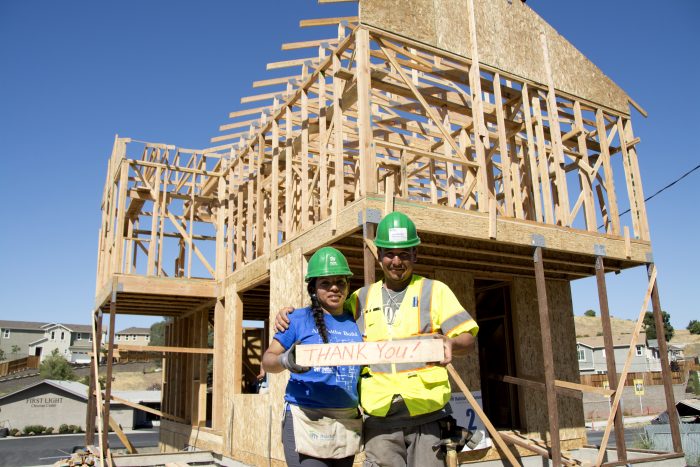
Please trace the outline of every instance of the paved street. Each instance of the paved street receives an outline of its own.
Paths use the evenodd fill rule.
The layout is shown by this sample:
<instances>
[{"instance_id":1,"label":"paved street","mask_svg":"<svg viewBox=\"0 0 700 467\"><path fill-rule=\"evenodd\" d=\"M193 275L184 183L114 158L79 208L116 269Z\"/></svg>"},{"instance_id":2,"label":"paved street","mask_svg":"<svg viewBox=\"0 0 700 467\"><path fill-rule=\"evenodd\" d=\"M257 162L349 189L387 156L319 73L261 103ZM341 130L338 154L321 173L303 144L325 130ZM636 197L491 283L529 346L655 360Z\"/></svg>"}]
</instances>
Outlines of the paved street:
<instances>
[{"instance_id":1,"label":"paved street","mask_svg":"<svg viewBox=\"0 0 700 467\"><path fill-rule=\"evenodd\" d=\"M640 437L640 435L644 433L644 427L638 427L632 428L630 427L625 427L624 431L625 435L625 444L628 448L637 447ZM587 434L588 444L598 446L601 444L604 432L603 430L587 430ZM615 433L613 428L609 437L608 446L610 448L614 448L616 443Z\"/></svg>"},{"instance_id":2,"label":"paved street","mask_svg":"<svg viewBox=\"0 0 700 467\"><path fill-rule=\"evenodd\" d=\"M84 446L84 434L76 434L74 435L57 435L34 437L8 438L0 438L0 467L22 467L27 466L50 465L62 458L69 457L74 446ZM158 428L154 430L141 430L127 433L128 438L136 448L158 446ZM116 449L124 447L115 434L109 434L110 446Z\"/></svg>"}]
</instances>

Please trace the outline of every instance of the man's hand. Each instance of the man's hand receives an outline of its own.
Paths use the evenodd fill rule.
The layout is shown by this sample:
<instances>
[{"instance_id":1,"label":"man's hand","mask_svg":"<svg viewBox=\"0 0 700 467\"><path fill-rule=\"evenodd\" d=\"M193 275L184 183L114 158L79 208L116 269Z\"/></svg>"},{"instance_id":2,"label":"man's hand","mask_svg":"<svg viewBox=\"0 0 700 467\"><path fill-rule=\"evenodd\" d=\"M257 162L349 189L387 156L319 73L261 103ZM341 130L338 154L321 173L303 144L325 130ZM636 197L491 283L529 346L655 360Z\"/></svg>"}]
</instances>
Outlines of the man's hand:
<instances>
[{"instance_id":1,"label":"man's hand","mask_svg":"<svg viewBox=\"0 0 700 467\"><path fill-rule=\"evenodd\" d=\"M432 337L443 340L444 352L444 359L438 365L444 366L452 362L452 355L465 355L473 348L475 341L474 336L467 332L466 332L452 338L446 336L441 334L436 334Z\"/></svg>"},{"instance_id":2,"label":"man's hand","mask_svg":"<svg viewBox=\"0 0 700 467\"><path fill-rule=\"evenodd\" d=\"M282 367L288 370L293 373L304 373L310 370L310 368L301 366L296 363L296 359L295 350L298 340L288 349L279 356L279 362Z\"/></svg>"},{"instance_id":3,"label":"man's hand","mask_svg":"<svg viewBox=\"0 0 700 467\"><path fill-rule=\"evenodd\" d=\"M290 320L289 319L288 314L293 312L294 308L289 306L285 307L282 307L278 312L275 318L274 326L276 331L281 332L286 331L289 327Z\"/></svg>"}]
</instances>

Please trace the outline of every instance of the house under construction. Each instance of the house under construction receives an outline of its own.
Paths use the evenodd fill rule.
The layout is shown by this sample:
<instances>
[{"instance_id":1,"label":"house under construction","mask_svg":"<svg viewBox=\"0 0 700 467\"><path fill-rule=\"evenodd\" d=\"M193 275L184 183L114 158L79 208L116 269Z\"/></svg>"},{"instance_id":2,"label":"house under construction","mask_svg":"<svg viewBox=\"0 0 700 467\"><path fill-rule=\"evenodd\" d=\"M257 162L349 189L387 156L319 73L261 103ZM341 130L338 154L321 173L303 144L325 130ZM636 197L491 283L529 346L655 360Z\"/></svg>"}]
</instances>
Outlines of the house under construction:
<instances>
[{"instance_id":1,"label":"house under construction","mask_svg":"<svg viewBox=\"0 0 700 467\"><path fill-rule=\"evenodd\" d=\"M252 465L284 465L279 422L287 374L270 375L267 394L252 391L275 314L283 305L305 305L304 269L308 257L321 246L331 245L344 252L354 272L352 288L371 282L380 273L372 240L379 218L397 209L414 219L422 239L416 273L446 282L479 323L478 352L453 364L469 391L481 391L484 417L495 445L489 449L459 453L460 462L495 460L520 464L531 455L550 458L553 465L604 464L608 466L683 458L675 410L670 410L674 453L637 452L625 448L619 399L627 370L616 376L604 273L644 266L649 271L649 285L629 305L643 307L630 345L632 349L650 299L659 329L662 325L659 298L630 106L644 112L629 96L524 3L513 0L359 0L357 17L302 20L301 27L337 25L337 35L282 45L283 50L307 49L308 58L269 63L267 69L287 69L289 75L253 83L271 90L240 101L254 106L232 112L209 148L195 150L116 137L103 190L94 321L96 355L104 315L109 315L107 383L103 391L94 391L98 368L94 365L86 444L99 444L108 463L111 459L105 435L109 422L110 402L120 401L111 392L111 358L118 352L149 352L164 356L160 443L163 453L191 446ZM592 276L597 278L608 365L609 390L579 384L570 281ZM601 447L588 461L575 456L586 443L582 394L587 391L610 395L617 449L607 452L608 430ZM167 317L166 346L140 347L114 344L114 323L117 313ZM663 333L658 333L668 408L675 406ZM620 207L630 207L630 216L620 217ZM244 323L263 322L263 328L249 328ZM102 439L93 439L96 425Z\"/></svg>"}]
</instances>

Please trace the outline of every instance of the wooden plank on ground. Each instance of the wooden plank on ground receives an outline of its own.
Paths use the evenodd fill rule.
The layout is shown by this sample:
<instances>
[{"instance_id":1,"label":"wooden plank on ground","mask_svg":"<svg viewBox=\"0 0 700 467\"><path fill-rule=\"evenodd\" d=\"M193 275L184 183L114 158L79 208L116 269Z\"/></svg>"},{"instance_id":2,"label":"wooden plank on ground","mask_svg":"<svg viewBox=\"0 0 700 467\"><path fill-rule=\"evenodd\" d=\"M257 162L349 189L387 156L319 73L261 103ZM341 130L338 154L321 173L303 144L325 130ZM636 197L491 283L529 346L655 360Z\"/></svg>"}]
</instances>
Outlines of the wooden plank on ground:
<instances>
[{"instance_id":1,"label":"wooden plank on ground","mask_svg":"<svg viewBox=\"0 0 700 467\"><path fill-rule=\"evenodd\" d=\"M299 365L306 366L330 366L420 362L436 362L444 359L444 347L441 339L409 339L407 340L367 342L356 343L318 344L300 345L296 347L296 360Z\"/></svg>"}]
</instances>

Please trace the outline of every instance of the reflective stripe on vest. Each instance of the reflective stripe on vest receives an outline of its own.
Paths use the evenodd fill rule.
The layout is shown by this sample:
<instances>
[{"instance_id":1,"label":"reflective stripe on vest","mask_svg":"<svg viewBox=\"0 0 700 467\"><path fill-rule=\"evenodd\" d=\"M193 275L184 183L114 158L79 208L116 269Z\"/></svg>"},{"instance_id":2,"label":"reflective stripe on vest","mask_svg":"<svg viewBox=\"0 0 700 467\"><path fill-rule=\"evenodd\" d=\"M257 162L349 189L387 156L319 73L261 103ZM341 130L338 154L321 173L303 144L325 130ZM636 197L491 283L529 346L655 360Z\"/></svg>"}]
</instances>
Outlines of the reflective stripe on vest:
<instances>
[{"instance_id":1,"label":"reflective stripe on vest","mask_svg":"<svg viewBox=\"0 0 700 467\"><path fill-rule=\"evenodd\" d=\"M356 323L361 334L363 338L366 336L365 329L364 311L366 307L366 303L371 285L363 287L358 291L356 308L355 312L356 316Z\"/></svg>"},{"instance_id":2,"label":"reflective stripe on vest","mask_svg":"<svg viewBox=\"0 0 700 467\"><path fill-rule=\"evenodd\" d=\"M461 324L472 319L468 312L464 310L460 311L462 312L457 313L443 322L441 325L442 334L447 335L456 327Z\"/></svg>"}]
</instances>

